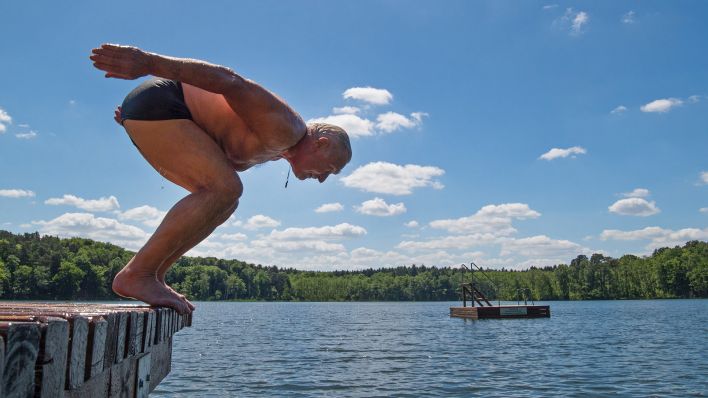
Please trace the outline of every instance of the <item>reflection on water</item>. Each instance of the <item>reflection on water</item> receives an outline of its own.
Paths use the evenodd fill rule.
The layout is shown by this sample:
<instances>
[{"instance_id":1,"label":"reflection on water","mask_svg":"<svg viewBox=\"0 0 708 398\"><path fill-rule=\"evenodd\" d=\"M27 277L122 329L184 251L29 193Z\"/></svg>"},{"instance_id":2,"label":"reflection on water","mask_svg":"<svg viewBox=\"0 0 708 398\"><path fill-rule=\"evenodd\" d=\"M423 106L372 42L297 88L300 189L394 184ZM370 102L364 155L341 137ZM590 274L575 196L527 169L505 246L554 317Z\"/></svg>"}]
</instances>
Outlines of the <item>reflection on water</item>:
<instances>
[{"instance_id":1,"label":"reflection on water","mask_svg":"<svg viewBox=\"0 0 708 398\"><path fill-rule=\"evenodd\" d=\"M187 397L246 397L250 396L303 397L318 396L345 397L495 396L670 396L683 397L708 395L708 300L662 300L658 301L620 301L550 302L552 318L472 321L448 317L450 303L199 303L192 327L183 330L174 337L172 372L154 392L154 396Z\"/></svg>"}]
</instances>

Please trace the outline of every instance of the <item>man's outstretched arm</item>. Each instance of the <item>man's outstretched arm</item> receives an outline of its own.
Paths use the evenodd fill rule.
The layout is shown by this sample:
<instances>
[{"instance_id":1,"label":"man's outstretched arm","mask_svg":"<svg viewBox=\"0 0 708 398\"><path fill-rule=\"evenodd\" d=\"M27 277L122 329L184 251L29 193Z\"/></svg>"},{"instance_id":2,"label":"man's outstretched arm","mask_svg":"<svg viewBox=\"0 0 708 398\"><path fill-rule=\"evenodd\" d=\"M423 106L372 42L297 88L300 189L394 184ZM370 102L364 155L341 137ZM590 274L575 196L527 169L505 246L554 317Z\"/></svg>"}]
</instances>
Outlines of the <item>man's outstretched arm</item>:
<instances>
[{"instance_id":1,"label":"man's outstretched arm","mask_svg":"<svg viewBox=\"0 0 708 398\"><path fill-rule=\"evenodd\" d=\"M229 68L194 59L175 58L147 52L134 47L109 44L104 44L99 48L93 49L91 57L95 67L106 72L106 77L110 77L130 80L149 75L175 80L198 87L211 92L224 95L228 103L237 111L252 131L265 131L269 133L280 133L289 134L305 131L306 127L301 117L282 100L258 84L242 77Z\"/></svg>"}]
</instances>

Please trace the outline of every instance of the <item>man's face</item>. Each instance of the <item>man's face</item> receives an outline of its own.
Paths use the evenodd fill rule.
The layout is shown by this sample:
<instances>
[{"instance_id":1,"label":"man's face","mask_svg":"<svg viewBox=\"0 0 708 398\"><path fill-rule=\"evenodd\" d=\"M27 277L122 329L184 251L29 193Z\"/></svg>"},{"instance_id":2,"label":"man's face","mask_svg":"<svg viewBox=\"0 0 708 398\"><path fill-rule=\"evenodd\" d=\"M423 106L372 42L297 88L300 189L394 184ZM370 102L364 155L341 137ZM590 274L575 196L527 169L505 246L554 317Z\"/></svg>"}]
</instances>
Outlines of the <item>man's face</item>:
<instances>
[{"instance_id":1,"label":"man's face","mask_svg":"<svg viewBox=\"0 0 708 398\"><path fill-rule=\"evenodd\" d=\"M293 166L293 171L297 178L301 180L309 178L317 179L321 183L325 181L331 174L338 174L344 166L339 155L336 151L329 151L319 150L312 153L297 166Z\"/></svg>"}]
</instances>

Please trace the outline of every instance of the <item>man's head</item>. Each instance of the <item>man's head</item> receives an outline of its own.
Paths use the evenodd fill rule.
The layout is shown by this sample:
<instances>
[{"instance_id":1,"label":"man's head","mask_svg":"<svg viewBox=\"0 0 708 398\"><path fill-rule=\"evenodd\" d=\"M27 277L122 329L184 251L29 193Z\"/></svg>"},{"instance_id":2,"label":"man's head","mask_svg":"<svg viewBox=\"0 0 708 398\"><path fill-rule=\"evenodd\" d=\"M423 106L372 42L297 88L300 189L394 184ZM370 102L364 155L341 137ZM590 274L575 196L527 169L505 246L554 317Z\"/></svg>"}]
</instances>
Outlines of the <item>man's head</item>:
<instances>
[{"instance_id":1,"label":"man's head","mask_svg":"<svg viewBox=\"0 0 708 398\"><path fill-rule=\"evenodd\" d=\"M321 182L325 181L330 174L338 174L345 165L351 160L352 152L348 134L341 128L327 123L312 123L307 125L307 135L293 148L292 155L289 159L293 172L298 179L314 178Z\"/></svg>"}]
</instances>

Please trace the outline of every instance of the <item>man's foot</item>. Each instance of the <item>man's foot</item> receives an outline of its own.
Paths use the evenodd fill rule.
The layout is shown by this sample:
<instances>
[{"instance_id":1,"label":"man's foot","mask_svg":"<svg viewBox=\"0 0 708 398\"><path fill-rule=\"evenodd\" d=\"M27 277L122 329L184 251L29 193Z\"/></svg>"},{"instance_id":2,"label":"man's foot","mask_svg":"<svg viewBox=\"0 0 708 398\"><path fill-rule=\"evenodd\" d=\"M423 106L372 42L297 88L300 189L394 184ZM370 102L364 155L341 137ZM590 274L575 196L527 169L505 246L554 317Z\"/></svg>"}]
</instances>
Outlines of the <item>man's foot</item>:
<instances>
[{"instance_id":1,"label":"man's foot","mask_svg":"<svg viewBox=\"0 0 708 398\"><path fill-rule=\"evenodd\" d=\"M168 285L166 283L164 280L160 280L158 276L158 281L160 281L165 287L179 296L189 307L192 312L196 307L186 298L186 296L178 292Z\"/></svg>"},{"instance_id":2,"label":"man's foot","mask_svg":"<svg viewBox=\"0 0 708 398\"><path fill-rule=\"evenodd\" d=\"M192 312L192 308L175 292L159 282L155 275L146 275L133 272L127 269L122 269L115 277L112 286L114 292L120 296L139 300L151 305L168 307L174 309L181 314L187 314Z\"/></svg>"},{"instance_id":3,"label":"man's foot","mask_svg":"<svg viewBox=\"0 0 708 398\"><path fill-rule=\"evenodd\" d=\"M186 297L186 296L178 292L168 285L167 284L165 280L165 276L163 275L158 274L157 277L158 281L163 284L166 288L178 295L190 308L192 311L196 308Z\"/></svg>"}]
</instances>

